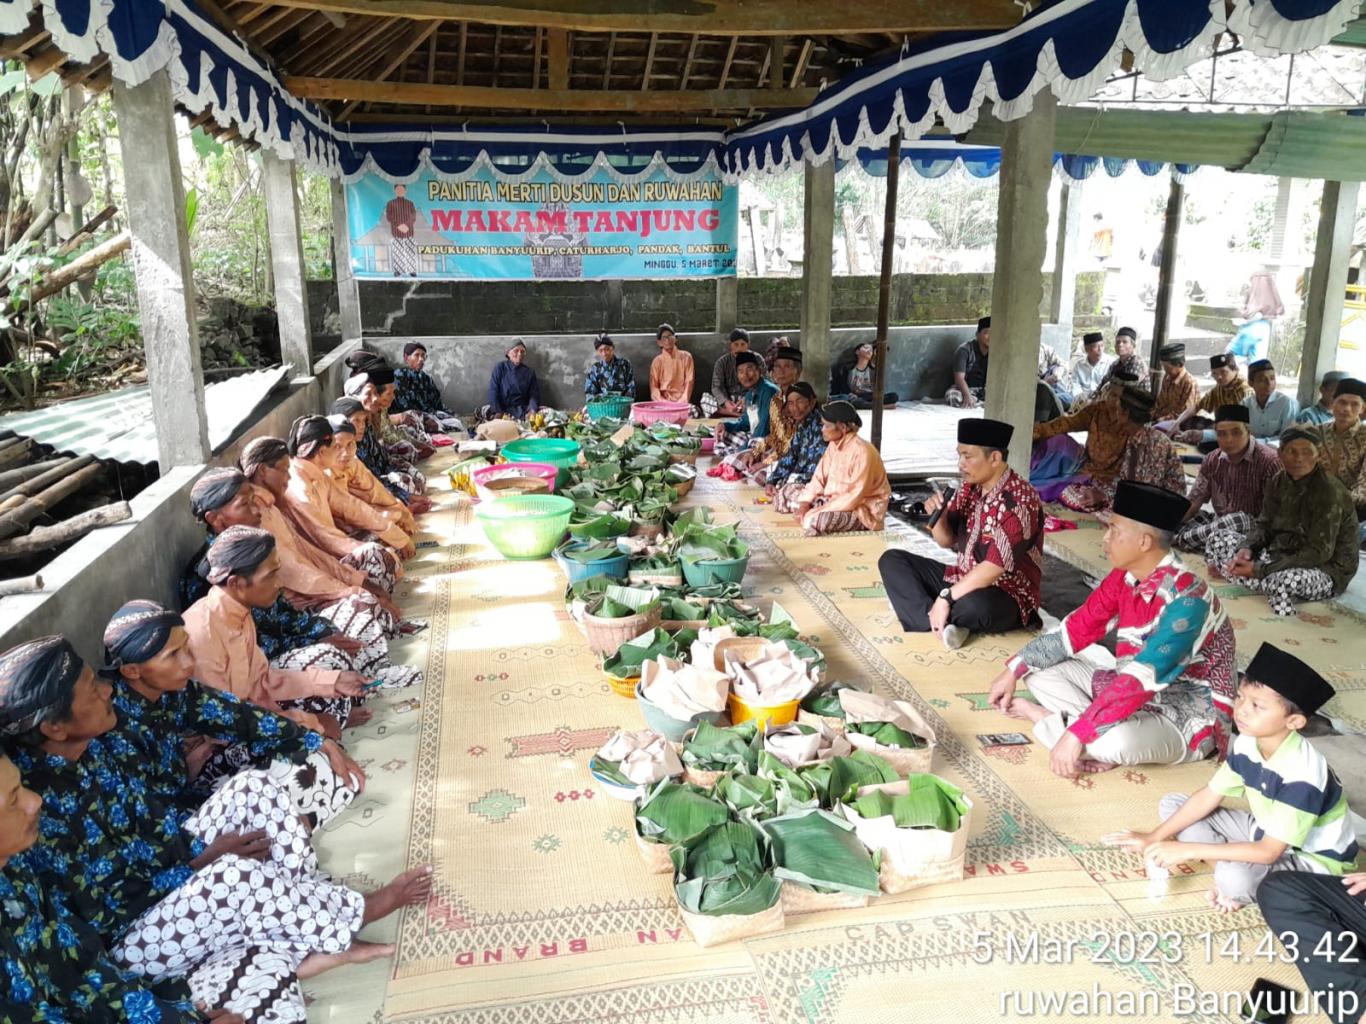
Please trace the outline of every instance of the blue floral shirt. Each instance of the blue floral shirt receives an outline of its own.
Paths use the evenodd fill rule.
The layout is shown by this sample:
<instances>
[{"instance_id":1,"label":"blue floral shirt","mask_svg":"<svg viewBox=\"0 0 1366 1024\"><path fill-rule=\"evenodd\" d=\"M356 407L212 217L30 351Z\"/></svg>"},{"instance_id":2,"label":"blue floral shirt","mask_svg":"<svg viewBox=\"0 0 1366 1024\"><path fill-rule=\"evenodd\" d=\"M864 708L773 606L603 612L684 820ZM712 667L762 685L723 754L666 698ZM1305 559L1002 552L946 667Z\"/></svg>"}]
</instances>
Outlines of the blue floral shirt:
<instances>
[{"instance_id":1,"label":"blue floral shirt","mask_svg":"<svg viewBox=\"0 0 1366 1024\"><path fill-rule=\"evenodd\" d=\"M159 982L154 992L145 980L123 972L110 958L98 931L72 911L62 889L43 885L31 866L29 852L14 857L0 872L0 1020L17 1024L177 1024L202 1019L190 1003L188 991L180 981Z\"/></svg>"},{"instance_id":2,"label":"blue floral shirt","mask_svg":"<svg viewBox=\"0 0 1366 1024\"><path fill-rule=\"evenodd\" d=\"M387 450L381 440L377 429L371 429L371 425L367 425L364 437L359 439L357 445L357 456L379 481L397 498L407 504L411 496L405 489L395 484L386 477L395 470Z\"/></svg>"},{"instance_id":3,"label":"blue floral shirt","mask_svg":"<svg viewBox=\"0 0 1366 1024\"><path fill-rule=\"evenodd\" d=\"M107 943L118 939L133 921L194 875L189 862L203 852L204 844L182 832L180 810L153 795L152 772L127 739L116 731L93 741L76 762L27 748L14 750L13 758L27 786L43 796L40 842L24 855L46 888L66 892L81 916L92 924Z\"/></svg>"},{"instance_id":4,"label":"blue floral shirt","mask_svg":"<svg viewBox=\"0 0 1366 1024\"><path fill-rule=\"evenodd\" d=\"M322 735L224 691L191 680L185 689L162 694L156 702L149 701L121 679L115 681L113 701L119 725L102 739L111 752L124 751L141 763L125 765L125 770L146 774L150 794L180 811L180 823L197 811L205 793L192 787L184 754L183 740L190 736L204 736L230 743L246 743L254 759L280 759L300 763L323 745ZM109 738L116 736L128 740L114 749Z\"/></svg>"},{"instance_id":5,"label":"blue floral shirt","mask_svg":"<svg viewBox=\"0 0 1366 1024\"><path fill-rule=\"evenodd\" d=\"M335 626L326 619L295 607L288 602L282 591L271 607L252 609L252 616L257 628L258 642L268 660L273 660L286 652L318 643L337 632ZM208 594L210 586L198 573L198 567L215 536L210 532L207 542L188 563L180 578L178 589L182 612Z\"/></svg>"},{"instance_id":6,"label":"blue floral shirt","mask_svg":"<svg viewBox=\"0 0 1366 1024\"><path fill-rule=\"evenodd\" d=\"M390 410L393 414L412 410L434 414L445 414L440 390L431 376L424 371L415 370L406 365L395 369L395 398Z\"/></svg>"},{"instance_id":7,"label":"blue floral shirt","mask_svg":"<svg viewBox=\"0 0 1366 1024\"><path fill-rule=\"evenodd\" d=\"M610 394L620 394L634 399L636 395L636 384L633 367L629 360L613 357L608 363L595 359L588 369L585 384L585 393L587 398L597 398Z\"/></svg>"},{"instance_id":8,"label":"blue floral shirt","mask_svg":"<svg viewBox=\"0 0 1366 1024\"><path fill-rule=\"evenodd\" d=\"M813 409L798 426L786 452L777 461L767 475L767 482L777 487L790 481L809 482L826 450L827 443L821 434L821 420L818 410Z\"/></svg>"}]
</instances>

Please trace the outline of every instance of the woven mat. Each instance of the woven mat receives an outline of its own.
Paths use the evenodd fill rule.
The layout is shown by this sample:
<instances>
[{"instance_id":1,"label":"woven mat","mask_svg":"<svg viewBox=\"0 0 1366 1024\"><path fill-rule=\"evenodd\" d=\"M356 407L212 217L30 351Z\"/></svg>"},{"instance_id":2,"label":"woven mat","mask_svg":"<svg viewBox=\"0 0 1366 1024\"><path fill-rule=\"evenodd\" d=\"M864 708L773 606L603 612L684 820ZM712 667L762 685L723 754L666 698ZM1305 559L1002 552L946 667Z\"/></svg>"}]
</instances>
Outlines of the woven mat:
<instances>
[{"instance_id":1,"label":"woven mat","mask_svg":"<svg viewBox=\"0 0 1366 1024\"><path fill-rule=\"evenodd\" d=\"M1271 612L1265 597L1222 579L1212 577L1201 555L1181 552L1184 564L1209 582L1229 614L1237 637L1237 661L1244 668L1262 642L1270 642L1312 663L1333 685L1338 693L1325 709L1326 714L1356 731L1366 732L1366 642L1362 642L1363 619L1336 601L1306 603L1299 606L1295 615L1280 617ZM1098 579L1110 570L1101 548L1102 526L1094 517L1054 504L1047 507L1051 515L1078 523L1078 529L1049 533L1045 539L1047 552Z\"/></svg>"},{"instance_id":2,"label":"woven mat","mask_svg":"<svg viewBox=\"0 0 1366 1024\"><path fill-rule=\"evenodd\" d=\"M667 877L647 874L631 842L629 805L607 799L586 771L589 755L616 727L642 725L633 702L613 695L562 607L563 578L552 562L504 562L489 546L466 504L438 491L443 510L428 518L442 547L423 551L406 584L431 620L420 734L386 732L400 716L380 711L360 755L413 762L388 774L386 791L372 775L367 823L340 822L321 838L325 866L352 881L380 880L409 863L434 862L439 896L429 909L406 912L397 928L398 954L392 962L335 972L310 983L311 1020L535 1024L539 1022L889 1022L940 1018L946 1005L961 1022L1023 1015L1031 992L1089 1000L1085 1020L1111 1016L1097 999L1150 1000L1123 1014L1138 1020L1168 1020L1183 986L1243 991L1261 974L1298 986L1294 969L1219 956L1224 935L1243 928L1254 944L1261 919L1254 908L1223 918L1203 910L1206 869L1175 877L1166 896L1154 897L1136 858L1097 846L1098 837L1119 827L1152 825L1161 794L1197 788L1210 774L1208 765L1116 772L1067 783L1052 776L1040 745L982 750L974 734L1018 730L1020 725L984 708L987 683L1025 636L979 637L952 655L930 637L901 634L882 595L875 562L888 543L925 545L915 534L805 538L790 520L755 502L756 491L703 479L688 500L739 522L753 549L745 590L761 601L779 601L826 652L832 677L870 680L877 690L913 701L939 735L935 770L965 788L975 805L964 880L876 900L870 907L790 917L784 932L705 950L692 943L672 902ZM1140 964L1113 937L1155 929L1169 933L1161 950ZM1036 936L1039 953L1011 956L1007 934L1021 950ZM979 931L993 937L990 960L972 943ZM1069 937L1085 941L1068 956L1049 956ZM1229 1020L1224 1014L1195 1013L1192 1021ZM405 777L414 779L411 798L397 791ZM1216 936L1207 957L1202 933Z\"/></svg>"}]
</instances>

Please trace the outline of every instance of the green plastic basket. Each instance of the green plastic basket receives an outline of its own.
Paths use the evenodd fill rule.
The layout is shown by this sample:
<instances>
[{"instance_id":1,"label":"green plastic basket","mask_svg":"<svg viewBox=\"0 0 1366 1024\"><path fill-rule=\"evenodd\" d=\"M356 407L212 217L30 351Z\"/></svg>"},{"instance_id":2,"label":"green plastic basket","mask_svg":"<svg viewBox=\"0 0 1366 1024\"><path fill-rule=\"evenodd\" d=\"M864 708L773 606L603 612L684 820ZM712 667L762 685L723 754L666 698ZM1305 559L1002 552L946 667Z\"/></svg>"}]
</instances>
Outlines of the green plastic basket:
<instances>
[{"instance_id":1,"label":"green plastic basket","mask_svg":"<svg viewBox=\"0 0 1366 1024\"><path fill-rule=\"evenodd\" d=\"M608 395L589 400L586 405L586 410L589 417L594 420L607 418L624 419L629 413L634 400L630 397L618 395Z\"/></svg>"},{"instance_id":2,"label":"green plastic basket","mask_svg":"<svg viewBox=\"0 0 1366 1024\"><path fill-rule=\"evenodd\" d=\"M481 503L474 509L488 539L506 559L543 559L549 556L565 535L574 504L569 498L552 495L525 495L503 497Z\"/></svg>"},{"instance_id":3,"label":"green plastic basket","mask_svg":"<svg viewBox=\"0 0 1366 1024\"><path fill-rule=\"evenodd\" d=\"M555 466L557 470L556 488L565 488L569 482L569 471L576 465L581 449L580 443L572 440L548 438L525 438L504 444L499 453L509 462L537 462Z\"/></svg>"},{"instance_id":4,"label":"green plastic basket","mask_svg":"<svg viewBox=\"0 0 1366 1024\"><path fill-rule=\"evenodd\" d=\"M736 559L695 561L681 560L683 574L688 586L695 588L702 587L719 582L741 582L747 569L749 555Z\"/></svg>"}]
</instances>

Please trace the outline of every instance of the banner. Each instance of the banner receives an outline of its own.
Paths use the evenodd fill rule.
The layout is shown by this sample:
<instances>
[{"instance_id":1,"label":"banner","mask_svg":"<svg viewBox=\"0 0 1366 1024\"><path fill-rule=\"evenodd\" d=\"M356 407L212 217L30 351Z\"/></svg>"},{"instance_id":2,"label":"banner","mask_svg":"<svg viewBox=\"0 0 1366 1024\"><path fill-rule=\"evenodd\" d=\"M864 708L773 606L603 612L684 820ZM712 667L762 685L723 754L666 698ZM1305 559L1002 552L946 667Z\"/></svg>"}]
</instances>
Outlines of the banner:
<instances>
[{"instance_id":1,"label":"banner","mask_svg":"<svg viewBox=\"0 0 1366 1024\"><path fill-rule=\"evenodd\" d=\"M708 175L677 180L662 170L652 179L622 181L603 168L583 179L564 183L547 171L523 179L504 180L488 169L461 180L446 180L428 170L406 186L371 173L346 186L352 262L356 277L485 280L589 280L735 276L737 252L738 202L737 188Z\"/></svg>"}]
</instances>

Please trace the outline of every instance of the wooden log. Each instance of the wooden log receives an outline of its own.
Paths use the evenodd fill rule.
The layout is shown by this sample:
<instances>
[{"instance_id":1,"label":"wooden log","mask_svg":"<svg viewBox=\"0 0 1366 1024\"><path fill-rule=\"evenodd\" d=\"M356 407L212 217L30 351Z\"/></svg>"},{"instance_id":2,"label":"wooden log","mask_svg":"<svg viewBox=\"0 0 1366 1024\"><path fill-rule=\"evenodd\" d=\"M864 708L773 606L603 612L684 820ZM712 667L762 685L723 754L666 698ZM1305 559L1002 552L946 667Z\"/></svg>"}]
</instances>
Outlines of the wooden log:
<instances>
[{"instance_id":1,"label":"wooden log","mask_svg":"<svg viewBox=\"0 0 1366 1024\"><path fill-rule=\"evenodd\" d=\"M20 305L20 309L30 308L37 302L60 292L101 265L129 248L131 243L131 236L128 231L124 231L82 254L71 262L55 270L43 278Z\"/></svg>"},{"instance_id":2,"label":"wooden log","mask_svg":"<svg viewBox=\"0 0 1366 1024\"><path fill-rule=\"evenodd\" d=\"M93 462L93 456L87 455L76 458L62 459L50 469L21 483L10 490L0 495L0 504L15 496L32 497L69 474L78 471Z\"/></svg>"},{"instance_id":3,"label":"wooden log","mask_svg":"<svg viewBox=\"0 0 1366 1024\"><path fill-rule=\"evenodd\" d=\"M34 519L103 475L105 469L102 464L96 463L87 466L36 495L20 506L0 515L0 539L11 537L24 531Z\"/></svg>"},{"instance_id":4,"label":"wooden log","mask_svg":"<svg viewBox=\"0 0 1366 1024\"><path fill-rule=\"evenodd\" d=\"M0 580L0 597L41 591L44 585L41 575L36 574L32 576Z\"/></svg>"},{"instance_id":5,"label":"wooden log","mask_svg":"<svg viewBox=\"0 0 1366 1024\"><path fill-rule=\"evenodd\" d=\"M16 435L12 435L0 440L0 452L12 446L17 444L23 439Z\"/></svg>"},{"instance_id":6,"label":"wooden log","mask_svg":"<svg viewBox=\"0 0 1366 1024\"><path fill-rule=\"evenodd\" d=\"M0 514L18 507L28 500L26 496L21 494L16 494L0 503Z\"/></svg>"},{"instance_id":7,"label":"wooden log","mask_svg":"<svg viewBox=\"0 0 1366 1024\"><path fill-rule=\"evenodd\" d=\"M119 502L93 509L51 526L35 528L27 535L0 542L0 560L22 557L53 548L67 542L76 540L94 529L131 519L131 508L127 502Z\"/></svg>"},{"instance_id":8,"label":"wooden log","mask_svg":"<svg viewBox=\"0 0 1366 1024\"><path fill-rule=\"evenodd\" d=\"M9 470L0 473L0 495L6 493L9 488L29 480L70 461L70 458L57 458L29 464Z\"/></svg>"},{"instance_id":9,"label":"wooden log","mask_svg":"<svg viewBox=\"0 0 1366 1024\"><path fill-rule=\"evenodd\" d=\"M22 462L29 457L32 447L31 438L18 439L16 443L8 444L0 451L0 468Z\"/></svg>"}]
</instances>

